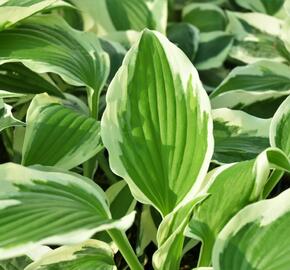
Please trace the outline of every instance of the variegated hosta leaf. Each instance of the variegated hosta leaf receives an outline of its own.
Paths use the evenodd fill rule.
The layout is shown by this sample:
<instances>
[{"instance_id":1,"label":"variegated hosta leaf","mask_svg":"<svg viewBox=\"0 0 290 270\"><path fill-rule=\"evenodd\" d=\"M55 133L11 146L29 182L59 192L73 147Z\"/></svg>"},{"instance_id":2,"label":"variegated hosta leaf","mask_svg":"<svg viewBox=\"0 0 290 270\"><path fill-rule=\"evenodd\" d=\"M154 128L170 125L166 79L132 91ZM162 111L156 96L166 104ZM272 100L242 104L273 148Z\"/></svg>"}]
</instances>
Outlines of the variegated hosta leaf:
<instances>
[{"instance_id":1,"label":"variegated hosta leaf","mask_svg":"<svg viewBox=\"0 0 290 270\"><path fill-rule=\"evenodd\" d=\"M27 256L20 256L22 257L13 258L5 260L0 261L0 270L22 270L33 261Z\"/></svg>"},{"instance_id":2,"label":"variegated hosta leaf","mask_svg":"<svg viewBox=\"0 0 290 270\"><path fill-rule=\"evenodd\" d=\"M136 199L142 202L155 206L164 216L172 211L187 196L193 196L199 189L207 170L213 149L212 122L208 98L202 86L196 71L186 56L162 35L153 31L145 30L139 41L126 56L122 66L110 85L107 95L107 107L104 113L101 124L101 132L103 143L109 152L110 164L113 171L127 181Z\"/></svg>"},{"instance_id":3,"label":"variegated hosta leaf","mask_svg":"<svg viewBox=\"0 0 290 270\"><path fill-rule=\"evenodd\" d=\"M167 35L168 39L179 47L186 55L189 59L193 62L196 56L197 50L198 52L199 40L199 30L195 27L187 23L173 23L168 26L167 31Z\"/></svg>"},{"instance_id":4,"label":"variegated hosta leaf","mask_svg":"<svg viewBox=\"0 0 290 270\"><path fill-rule=\"evenodd\" d=\"M16 126L21 126L25 125L24 123L19 120L16 119L12 114L12 108L11 106L4 103L3 99L0 98L0 132L5 129L9 127Z\"/></svg>"},{"instance_id":5,"label":"variegated hosta leaf","mask_svg":"<svg viewBox=\"0 0 290 270\"><path fill-rule=\"evenodd\" d=\"M95 155L102 148L100 144L100 125L98 121L92 118L74 111L62 105L58 99L51 98L45 94L35 96L27 112L27 124L22 153L23 153L22 164L26 166L37 164L49 166L54 166L66 169L70 169L84 162Z\"/></svg>"},{"instance_id":6,"label":"variegated hosta leaf","mask_svg":"<svg viewBox=\"0 0 290 270\"><path fill-rule=\"evenodd\" d=\"M269 148L260 154L255 160L245 161L237 163L224 165L210 172L207 177L207 181L206 192L211 195L197 207L193 217L186 232L187 236L201 240L203 244L202 249L202 256L200 257L199 266L209 266L211 263L212 248L218 234L229 220L241 209L250 203L261 198L261 193L267 181L271 168L278 168L290 171L290 162L283 152L277 149L273 149Z\"/></svg>"},{"instance_id":7,"label":"variegated hosta leaf","mask_svg":"<svg viewBox=\"0 0 290 270\"><path fill-rule=\"evenodd\" d=\"M204 195L198 197L182 206L177 210L172 212L165 217L161 223L158 229L157 236L158 250L154 253L153 258L153 264L155 270L171 269L180 269L180 263L182 256L183 247L184 241L184 231L189 221L192 212L195 206L202 201L208 196Z\"/></svg>"},{"instance_id":8,"label":"variegated hosta leaf","mask_svg":"<svg viewBox=\"0 0 290 270\"><path fill-rule=\"evenodd\" d=\"M213 266L215 270L253 270L288 270L290 263L290 236L289 232L290 214L290 190L288 189L278 196L270 200L264 200L248 206L235 215L220 233L214 247L213 254Z\"/></svg>"},{"instance_id":9,"label":"variegated hosta leaf","mask_svg":"<svg viewBox=\"0 0 290 270\"><path fill-rule=\"evenodd\" d=\"M167 0L121 0L123 1L115 0L100 0L96 1L92 0L83 0L81 1L75 0L70 1L82 11L85 30L95 31L99 34L106 34L111 32L131 30L141 31L145 28L155 29L161 32L165 33L165 31L167 20Z\"/></svg>"},{"instance_id":10,"label":"variegated hosta leaf","mask_svg":"<svg viewBox=\"0 0 290 270\"><path fill-rule=\"evenodd\" d=\"M64 97L63 93L61 92L59 88L52 83L36 73L32 71L23 65L18 63L9 63L0 65L0 89L10 92L22 94L37 94L45 92L51 95L60 97Z\"/></svg>"},{"instance_id":11,"label":"variegated hosta leaf","mask_svg":"<svg viewBox=\"0 0 290 270\"><path fill-rule=\"evenodd\" d=\"M281 35L282 21L274 17L259 13L249 13L227 12L229 20L229 32L235 36L235 41L229 56L243 63L253 63L259 60L265 60L267 59L279 62L289 61L290 55L281 39Z\"/></svg>"},{"instance_id":12,"label":"variegated hosta leaf","mask_svg":"<svg viewBox=\"0 0 290 270\"><path fill-rule=\"evenodd\" d=\"M271 146L280 148L281 149L286 153L286 155L290 156L290 124L290 96L288 96L286 100L280 106L275 114L271 123L270 132L270 138Z\"/></svg>"},{"instance_id":13,"label":"variegated hosta leaf","mask_svg":"<svg viewBox=\"0 0 290 270\"><path fill-rule=\"evenodd\" d=\"M265 60L263 61L259 61L255 63L233 69L223 82L219 85L211 95L211 103L213 108L221 108L225 107L242 110L259 117L267 118L273 116L279 105L285 98L286 96L290 94L290 68L283 64Z\"/></svg>"},{"instance_id":14,"label":"variegated hosta leaf","mask_svg":"<svg viewBox=\"0 0 290 270\"><path fill-rule=\"evenodd\" d=\"M270 145L269 140L269 131L271 119L264 119L258 118L241 111L237 111L224 108L222 109L217 109L212 111L214 123L214 132L215 150L213 158L214 161L220 163L229 163L246 160L253 159Z\"/></svg>"},{"instance_id":15,"label":"variegated hosta leaf","mask_svg":"<svg viewBox=\"0 0 290 270\"><path fill-rule=\"evenodd\" d=\"M235 0L236 3L240 6L249 10L268 14L273 15L279 11L282 7L285 1L286 0L270 0L272 1L266 0Z\"/></svg>"},{"instance_id":16,"label":"variegated hosta leaf","mask_svg":"<svg viewBox=\"0 0 290 270\"><path fill-rule=\"evenodd\" d=\"M97 38L94 34L80 32L75 30L70 27L59 17L49 16L38 16L28 19L18 27L0 32L0 39L6 41L0 43L0 64L8 62L21 62L29 68L36 72L41 73L52 72L58 74L67 82L73 85L82 86L87 86L90 97L89 99L91 107L96 107L95 103L109 73L109 60L108 56L102 49ZM93 111L91 115L96 116L97 111Z\"/></svg>"},{"instance_id":17,"label":"variegated hosta leaf","mask_svg":"<svg viewBox=\"0 0 290 270\"><path fill-rule=\"evenodd\" d=\"M217 6L218 5L207 3L193 3L186 6L185 7L182 12L183 21L191 24L198 28L201 32L224 31L226 27L227 21L224 13L222 9ZM204 19L209 18L211 19Z\"/></svg>"},{"instance_id":18,"label":"variegated hosta leaf","mask_svg":"<svg viewBox=\"0 0 290 270\"><path fill-rule=\"evenodd\" d=\"M36 13L57 7L65 6L67 7L71 5L63 1L57 0L25 0L27 1L21 0L2 0L0 4L0 30L7 28L22 20L31 16Z\"/></svg>"},{"instance_id":19,"label":"variegated hosta leaf","mask_svg":"<svg viewBox=\"0 0 290 270\"><path fill-rule=\"evenodd\" d=\"M200 39L199 48L194 62L197 69L200 70L206 70L221 67L223 63L226 59L232 46L233 42L233 38L230 34L220 31L214 31L216 32L203 33L200 35Z\"/></svg>"},{"instance_id":20,"label":"variegated hosta leaf","mask_svg":"<svg viewBox=\"0 0 290 270\"><path fill-rule=\"evenodd\" d=\"M112 220L105 196L102 190L92 181L77 174L61 172L49 167L44 167L26 168L22 166L10 163L0 165L1 186L0 197L0 259L4 259L17 256L33 250L41 244L47 244L58 245L79 243L88 240L95 232L115 228L127 228L132 224L134 216L130 215L120 220Z\"/></svg>"},{"instance_id":21,"label":"variegated hosta leaf","mask_svg":"<svg viewBox=\"0 0 290 270\"><path fill-rule=\"evenodd\" d=\"M114 262L112 250L109 245L103 242L96 240L88 240L81 244L68 246L64 246L56 249L48 253L25 268L25 270L117 270Z\"/></svg>"}]
</instances>

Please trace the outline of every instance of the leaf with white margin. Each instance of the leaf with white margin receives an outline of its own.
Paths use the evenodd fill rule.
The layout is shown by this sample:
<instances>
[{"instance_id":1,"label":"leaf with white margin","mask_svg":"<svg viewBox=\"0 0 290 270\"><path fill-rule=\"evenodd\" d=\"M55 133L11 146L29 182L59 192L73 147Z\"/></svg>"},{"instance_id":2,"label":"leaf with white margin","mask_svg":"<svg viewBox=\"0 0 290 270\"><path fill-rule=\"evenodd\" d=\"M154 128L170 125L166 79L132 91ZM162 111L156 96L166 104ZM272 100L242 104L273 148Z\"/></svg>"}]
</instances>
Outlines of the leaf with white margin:
<instances>
[{"instance_id":1,"label":"leaf with white margin","mask_svg":"<svg viewBox=\"0 0 290 270\"><path fill-rule=\"evenodd\" d=\"M215 270L270 270L289 270L290 258L289 254L290 250L289 224L290 220L290 189L288 189L278 196L272 199L258 202L250 205L241 210L237 215L235 215L219 234L213 250L213 266Z\"/></svg>"},{"instance_id":2,"label":"leaf with white margin","mask_svg":"<svg viewBox=\"0 0 290 270\"><path fill-rule=\"evenodd\" d=\"M80 1L76 0L71 1L82 13L84 24L84 30L96 32L99 35L115 32L119 32L123 34L128 30L133 30L140 31L146 28L154 29L164 33L166 28L167 20L167 0L121 0L123 1L115 0L100 0L96 1L92 0L84 0Z\"/></svg>"},{"instance_id":3,"label":"leaf with white margin","mask_svg":"<svg viewBox=\"0 0 290 270\"><path fill-rule=\"evenodd\" d=\"M77 244L87 240L98 231L108 230L113 228L126 229L132 225L135 213L133 213L119 220L113 220L106 199L105 195L101 188L89 179L73 173L64 172L51 167L40 167L28 168L12 163L9 163L0 165L1 186L0 195L0 259L5 259L21 255L33 250L42 244L61 245Z\"/></svg>"},{"instance_id":4,"label":"leaf with white margin","mask_svg":"<svg viewBox=\"0 0 290 270\"><path fill-rule=\"evenodd\" d=\"M207 70L221 67L228 56L232 46L233 42L233 36L225 32L219 31L212 32L204 33L200 34L200 41L196 57L195 56L194 63L198 70Z\"/></svg>"},{"instance_id":5,"label":"leaf with white margin","mask_svg":"<svg viewBox=\"0 0 290 270\"><path fill-rule=\"evenodd\" d=\"M273 15L279 11L282 7L285 1L286 0L270 0L272 1L266 0L235 0L236 4L237 4L242 7L252 11L257 12L265 13L271 15Z\"/></svg>"},{"instance_id":6,"label":"leaf with white margin","mask_svg":"<svg viewBox=\"0 0 290 270\"><path fill-rule=\"evenodd\" d=\"M253 159L270 145L269 140L269 132L271 119L264 119L258 118L241 111L237 111L224 108L212 110L212 112L214 123L214 132L215 150L213 158L213 161L219 163L230 163L240 161Z\"/></svg>"},{"instance_id":7,"label":"leaf with white margin","mask_svg":"<svg viewBox=\"0 0 290 270\"><path fill-rule=\"evenodd\" d=\"M100 123L95 119L79 113L61 104L61 100L51 97L46 94L41 94L35 96L30 105L27 112L26 123L27 124L22 152L22 164L26 166L37 164L48 166L54 166L65 169L70 169L86 161L92 157L102 149L100 134Z\"/></svg>"},{"instance_id":8,"label":"leaf with white margin","mask_svg":"<svg viewBox=\"0 0 290 270\"><path fill-rule=\"evenodd\" d=\"M113 256L114 256L113 252L109 245L103 242L96 240L88 240L85 242L77 245L65 246L56 249L49 252L39 259L27 266L24 270L70 270L74 269L81 270L87 270L91 269L96 270L117 270L117 267L115 265Z\"/></svg>"},{"instance_id":9,"label":"leaf with white margin","mask_svg":"<svg viewBox=\"0 0 290 270\"><path fill-rule=\"evenodd\" d=\"M57 86L50 81L47 80L38 74L32 71L23 65L18 63L7 63L0 66L0 89L7 91L11 93L28 94L37 94L45 92L51 95L60 97L64 97L64 95Z\"/></svg>"},{"instance_id":10,"label":"leaf with white margin","mask_svg":"<svg viewBox=\"0 0 290 270\"><path fill-rule=\"evenodd\" d=\"M198 28L202 32L224 31L226 27L227 21L225 14L221 8L214 4L206 3L192 3L185 6L182 11L182 21L189 23ZM212 18L207 20L206 18Z\"/></svg>"},{"instance_id":11,"label":"leaf with white margin","mask_svg":"<svg viewBox=\"0 0 290 270\"><path fill-rule=\"evenodd\" d=\"M289 137L290 129L290 96L288 96L278 109L273 118L270 128L270 140L271 146L280 148L281 149L286 153L286 155L290 156L290 135Z\"/></svg>"},{"instance_id":12,"label":"leaf with white margin","mask_svg":"<svg viewBox=\"0 0 290 270\"><path fill-rule=\"evenodd\" d=\"M218 234L231 218L241 209L247 205L261 198L263 189L267 181L271 169L276 168L290 171L290 161L281 150L274 148L269 148L263 152L254 160L240 162L221 166L208 173L207 178L207 184L204 190L211 195L195 209L193 218L190 222L186 232L187 236L202 241L202 255L199 261L199 266L207 266L211 265L212 249L216 238Z\"/></svg>"},{"instance_id":13,"label":"leaf with white margin","mask_svg":"<svg viewBox=\"0 0 290 270\"><path fill-rule=\"evenodd\" d=\"M180 203L198 192L209 165L213 150L212 122L208 97L199 79L197 72L184 53L162 35L156 31L145 30L137 44L128 52L121 67L111 83L107 93L107 106L101 122L101 134L103 142L109 153L110 165L113 171L127 182L135 198L143 203L153 205L164 216L169 213Z\"/></svg>"},{"instance_id":14,"label":"leaf with white margin","mask_svg":"<svg viewBox=\"0 0 290 270\"><path fill-rule=\"evenodd\" d=\"M289 61L290 57L290 54L287 50L281 38L282 34L282 21L275 17L260 13L249 13L229 12L228 10L227 14L229 19L229 24L228 31L235 36L235 41L230 53L230 57L243 63L253 63L259 60L270 60L278 62L282 62Z\"/></svg>"},{"instance_id":15,"label":"leaf with white margin","mask_svg":"<svg viewBox=\"0 0 290 270\"><path fill-rule=\"evenodd\" d=\"M55 73L62 77L68 83L77 86L86 86L88 91L90 107L95 109L99 94L104 85L109 74L109 57L102 49L98 39L93 33L86 33L75 30L68 25L63 19L57 16L49 15L45 16L35 16L26 20L24 23L14 28L0 32L0 39L6 41L0 43L0 64L11 62L21 62L36 73L45 73L50 72ZM93 110L92 115L96 117L97 112Z\"/></svg>"},{"instance_id":16,"label":"leaf with white margin","mask_svg":"<svg viewBox=\"0 0 290 270\"><path fill-rule=\"evenodd\" d=\"M0 30L13 26L14 24L35 14L42 11L46 11L53 8L60 7L71 7L68 3L58 0L25 0L27 1L21 0L5 0L0 3Z\"/></svg>"},{"instance_id":17,"label":"leaf with white margin","mask_svg":"<svg viewBox=\"0 0 290 270\"><path fill-rule=\"evenodd\" d=\"M5 129L10 127L17 126L23 126L26 124L21 121L15 118L12 114L12 107L9 105L4 103L3 99L0 98L0 132Z\"/></svg>"},{"instance_id":18,"label":"leaf with white margin","mask_svg":"<svg viewBox=\"0 0 290 270\"><path fill-rule=\"evenodd\" d=\"M193 210L196 205L202 202L208 195L204 195L196 196L195 199L188 202L164 217L158 229L157 236L158 249L153 256L153 265L155 270L170 269L179 269L181 260L185 236L184 235L184 231L188 223L191 216Z\"/></svg>"},{"instance_id":19,"label":"leaf with white margin","mask_svg":"<svg viewBox=\"0 0 290 270\"><path fill-rule=\"evenodd\" d=\"M210 96L212 106L214 109L226 107L245 111L256 116L265 118L272 117L283 99L290 94L290 68L286 65L267 60L262 60L255 63L233 69L223 82L220 84ZM264 110L266 106L268 110Z\"/></svg>"}]
</instances>

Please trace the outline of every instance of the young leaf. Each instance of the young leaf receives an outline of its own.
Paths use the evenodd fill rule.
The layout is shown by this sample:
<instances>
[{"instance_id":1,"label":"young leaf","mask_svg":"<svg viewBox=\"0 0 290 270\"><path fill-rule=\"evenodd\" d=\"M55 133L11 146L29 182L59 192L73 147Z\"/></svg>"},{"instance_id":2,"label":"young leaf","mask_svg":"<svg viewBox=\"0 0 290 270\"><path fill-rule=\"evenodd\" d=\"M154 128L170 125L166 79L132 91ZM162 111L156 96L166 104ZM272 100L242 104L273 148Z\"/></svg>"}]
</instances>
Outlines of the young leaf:
<instances>
[{"instance_id":1,"label":"young leaf","mask_svg":"<svg viewBox=\"0 0 290 270\"><path fill-rule=\"evenodd\" d=\"M213 245L218 234L229 220L241 209L250 203L259 199L267 180L271 168L282 168L286 170L290 170L290 162L284 154L284 153L276 149L269 148L259 155L256 160L245 161L234 164L228 164L220 167L210 172L207 177L207 181L206 192L211 195L197 207L193 218L190 223L186 234L190 237L201 240L203 244L202 251L199 262L199 266L209 266L211 262L211 256Z\"/></svg>"},{"instance_id":2,"label":"young leaf","mask_svg":"<svg viewBox=\"0 0 290 270\"><path fill-rule=\"evenodd\" d=\"M221 67L223 63L227 58L233 43L233 39L232 35L219 31L214 32L204 33L200 35L200 39L199 48L194 62L197 69L200 70L206 70Z\"/></svg>"},{"instance_id":3,"label":"young leaf","mask_svg":"<svg viewBox=\"0 0 290 270\"><path fill-rule=\"evenodd\" d=\"M87 270L91 269L98 270L117 270L114 262L112 250L109 245L103 242L96 240L89 240L81 244L67 246L63 246L52 251L46 254L38 260L27 266L24 270L43 270L60 269L64 270L67 269Z\"/></svg>"},{"instance_id":4,"label":"young leaf","mask_svg":"<svg viewBox=\"0 0 290 270\"><path fill-rule=\"evenodd\" d=\"M59 168L70 169L84 162L95 155L102 147L100 144L100 125L98 121L90 117L83 115L61 105L59 100L51 98L45 94L35 96L27 112L27 125L22 153L23 153L22 164L26 166L37 164L51 166L55 166Z\"/></svg>"},{"instance_id":5,"label":"young leaf","mask_svg":"<svg viewBox=\"0 0 290 270\"><path fill-rule=\"evenodd\" d=\"M222 109L217 109L212 111L214 123L214 128L215 150L213 160L219 163L230 163L240 161L253 159L270 145L269 140L269 131L271 119L263 119L252 116L244 112L224 108Z\"/></svg>"},{"instance_id":6,"label":"young leaf","mask_svg":"<svg viewBox=\"0 0 290 270\"><path fill-rule=\"evenodd\" d=\"M0 98L0 132L5 129L9 127L16 126L21 126L25 125L24 123L19 120L16 119L12 114L12 108L11 106L4 103L3 99Z\"/></svg>"},{"instance_id":7,"label":"young leaf","mask_svg":"<svg viewBox=\"0 0 290 270\"><path fill-rule=\"evenodd\" d=\"M172 211L187 196L192 196L199 188L207 170L213 149L212 122L208 98L202 86L196 71L185 55L162 35L153 31L145 30L139 41L126 56L122 66L111 83L107 95L107 106L101 122L101 132L103 143L109 152L110 164L113 171L127 181L136 199L144 203L150 204L157 208L164 216Z\"/></svg>"},{"instance_id":8,"label":"young leaf","mask_svg":"<svg viewBox=\"0 0 290 270\"><path fill-rule=\"evenodd\" d=\"M221 108L225 107L242 110L259 117L267 118L272 117L282 101L284 100L286 96L290 94L290 68L283 64L271 61L263 60L255 63L233 69L223 82L219 85L211 95L211 103L213 108ZM268 110L264 110L266 106Z\"/></svg>"},{"instance_id":9,"label":"young leaf","mask_svg":"<svg viewBox=\"0 0 290 270\"><path fill-rule=\"evenodd\" d=\"M5 0L0 3L0 30L10 27L16 23L37 13L43 11L56 7L66 6L70 6L69 4L63 1L57 0L30 0L26 1L20 0Z\"/></svg>"},{"instance_id":10,"label":"young leaf","mask_svg":"<svg viewBox=\"0 0 290 270\"><path fill-rule=\"evenodd\" d=\"M128 228L132 223L133 214L119 220L112 220L105 196L102 190L94 183L88 179L76 174L54 171L48 167L44 167L26 168L22 166L10 163L0 165L1 186L0 199L0 259L4 259L17 256L23 254L36 248L41 244L49 244L56 245L80 243L87 240L96 232L113 228Z\"/></svg>"},{"instance_id":11,"label":"young leaf","mask_svg":"<svg viewBox=\"0 0 290 270\"><path fill-rule=\"evenodd\" d=\"M253 270L265 270L269 269L274 270L288 270L290 262L289 254L290 250L289 226L290 218L290 190L288 189L276 197L270 200L266 200L250 205L243 209L236 215L231 220L220 233L214 247L213 254L213 266L215 270Z\"/></svg>"},{"instance_id":12,"label":"young leaf","mask_svg":"<svg viewBox=\"0 0 290 270\"><path fill-rule=\"evenodd\" d=\"M59 17L49 16L38 16L30 18L18 27L0 32L0 39L6 41L0 43L0 64L11 62L21 62L35 72L40 73L52 72L58 74L67 82L73 85L80 86L86 86L88 90L90 105L92 109L92 115L96 118L97 110L98 96L109 74L109 59L107 54L103 51L97 38L94 34L81 32L75 30L70 27Z\"/></svg>"},{"instance_id":13,"label":"young leaf","mask_svg":"<svg viewBox=\"0 0 290 270\"><path fill-rule=\"evenodd\" d=\"M183 21L191 24L198 28L201 32L224 31L226 27L227 21L223 10L216 5L208 3L193 3L186 6L185 7L182 12ZM211 19L205 19L209 17Z\"/></svg>"}]
</instances>

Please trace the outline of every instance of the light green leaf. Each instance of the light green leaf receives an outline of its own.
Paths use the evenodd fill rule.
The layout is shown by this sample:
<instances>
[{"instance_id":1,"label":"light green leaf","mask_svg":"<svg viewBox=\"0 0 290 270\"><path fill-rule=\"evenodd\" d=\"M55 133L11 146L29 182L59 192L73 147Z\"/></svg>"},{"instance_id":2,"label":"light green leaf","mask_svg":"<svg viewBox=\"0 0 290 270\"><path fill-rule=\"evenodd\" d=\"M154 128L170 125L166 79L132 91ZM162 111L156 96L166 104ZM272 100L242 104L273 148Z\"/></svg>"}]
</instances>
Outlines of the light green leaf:
<instances>
[{"instance_id":1,"label":"light green leaf","mask_svg":"<svg viewBox=\"0 0 290 270\"><path fill-rule=\"evenodd\" d=\"M290 96L288 96L278 109L273 118L270 129L270 140L271 146L280 148L281 149L286 153L286 155L290 156L290 138L289 134L290 130Z\"/></svg>"},{"instance_id":2,"label":"light green leaf","mask_svg":"<svg viewBox=\"0 0 290 270\"><path fill-rule=\"evenodd\" d=\"M240 6L249 10L268 14L273 15L279 11L282 7L285 1L285 0L240 0L235 0L236 3Z\"/></svg>"},{"instance_id":3,"label":"light green leaf","mask_svg":"<svg viewBox=\"0 0 290 270\"><path fill-rule=\"evenodd\" d=\"M223 62L225 61L228 56L230 50L233 43L233 36L221 31L215 31L217 32L201 33L200 38L199 48L194 62L197 69L200 70L206 70L214 68L218 68L222 66Z\"/></svg>"},{"instance_id":4,"label":"light green leaf","mask_svg":"<svg viewBox=\"0 0 290 270\"><path fill-rule=\"evenodd\" d=\"M60 100L49 97L45 94L35 96L27 112L27 125L22 153L23 153L22 164L26 166L37 164L60 167L58 168L70 169L84 162L95 155L102 147L100 144L100 125L98 121L74 111L60 104Z\"/></svg>"},{"instance_id":5,"label":"light green leaf","mask_svg":"<svg viewBox=\"0 0 290 270\"><path fill-rule=\"evenodd\" d=\"M229 27L228 31L235 36L235 41L230 53L230 57L243 63L253 63L259 60L270 60L278 62L282 62L289 61L290 55L281 39L282 35L282 21L274 17L259 13L249 13L227 12L229 20Z\"/></svg>"},{"instance_id":6,"label":"light green leaf","mask_svg":"<svg viewBox=\"0 0 290 270\"><path fill-rule=\"evenodd\" d=\"M269 131L271 119L263 119L252 116L244 112L224 108L213 110L214 128L215 150L213 160L219 163L229 163L246 160L253 159L270 145L269 140Z\"/></svg>"},{"instance_id":7,"label":"light green leaf","mask_svg":"<svg viewBox=\"0 0 290 270\"><path fill-rule=\"evenodd\" d=\"M153 256L153 265L155 270L170 269L180 269L180 263L182 256L183 247L184 241L184 231L189 221L191 214L193 210L196 205L204 200L208 195L201 195L203 196L198 196L193 200L187 203L171 213L166 216L161 223L158 229L157 235L158 249Z\"/></svg>"},{"instance_id":8,"label":"light green leaf","mask_svg":"<svg viewBox=\"0 0 290 270\"><path fill-rule=\"evenodd\" d=\"M74 269L81 270L117 270L114 262L112 250L109 245L103 242L96 240L88 240L81 244L68 246L64 246L56 249L48 253L25 268L25 270L70 270Z\"/></svg>"},{"instance_id":9,"label":"light green leaf","mask_svg":"<svg viewBox=\"0 0 290 270\"><path fill-rule=\"evenodd\" d=\"M226 27L227 21L223 10L216 5L207 3L193 3L186 6L185 7L182 12L182 20L193 25L198 28L201 32L224 31ZM211 19L205 19L209 17Z\"/></svg>"},{"instance_id":10,"label":"light green leaf","mask_svg":"<svg viewBox=\"0 0 290 270\"><path fill-rule=\"evenodd\" d=\"M80 243L87 240L94 234L99 231L115 228L121 228L125 229L132 225L134 213L120 220L112 220L108 205L107 204L104 192L91 180L76 174L57 171L53 168L45 167L26 168L22 166L10 163L0 165L1 184L0 199L0 259L4 259L14 257L28 252L33 250L42 244L60 245Z\"/></svg>"},{"instance_id":11,"label":"light green leaf","mask_svg":"<svg viewBox=\"0 0 290 270\"><path fill-rule=\"evenodd\" d=\"M9 63L0 65L0 89L10 92L22 94L37 94L45 92L52 95L60 97L64 97L63 93L61 92L59 88L52 83L36 73L32 71L23 65L18 63Z\"/></svg>"},{"instance_id":12,"label":"light green leaf","mask_svg":"<svg viewBox=\"0 0 290 270\"><path fill-rule=\"evenodd\" d=\"M0 98L0 132L5 129L9 127L16 126L21 126L25 125L24 123L19 120L16 119L12 114L12 108L11 106L4 103L3 99Z\"/></svg>"},{"instance_id":13,"label":"light green leaf","mask_svg":"<svg viewBox=\"0 0 290 270\"><path fill-rule=\"evenodd\" d=\"M168 26L167 31L167 35L168 39L179 47L193 63L194 60L198 49L199 43L199 30L195 27L189 24L185 23L173 23Z\"/></svg>"},{"instance_id":14,"label":"light green leaf","mask_svg":"<svg viewBox=\"0 0 290 270\"><path fill-rule=\"evenodd\" d=\"M67 82L73 85L80 86L86 86L88 90L90 106L92 107L92 115L96 117L96 110L99 94L107 78L109 71L109 60L108 56L102 49L97 38L94 34L81 32L75 30L70 27L59 17L49 16L38 16L30 18L18 27L0 32L0 39L6 41L0 43L0 64L11 62L21 62L35 72L40 73L52 72L58 74Z\"/></svg>"},{"instance_id":15,"label":"light green leaf","mask_svg":"<svg viewBox=\"0 0 290 270\"><path fill-rule=\"evenodd\" d=\"M284 64L263 60L249 65L233 69L223 82L219 85L211 95L211 104L214 109L226 107L245 111L256 116L265 118L272 117L282 101L290 94L290 68Z\"/></svg>"},{"instance_id":16,"label":"light green leaf","mask_svg":"<svg viewBox=\"0 0 290 270\"><path fill-rule=\"evenodd\" d=\"M101 124L101 132L103 143L109 152L110 164L113 171L127 181L132 192L136 199L144 203L154 205L164 216L169 213L182 201L193 196L199 189L207 170L213 149L212 122L208 97L200 82L197 72L183 52L156 31L145 30L139 41L128 53L122 65L109 87L107 95L107 107L104 113Z\"/></svg>"},{"instance_id":17,"label":"light green leaf","mask_svg":"<svg viewBox=\"0 0 290 270\"><path fill-rule=\"evenodd\" d=\"M289 224L290 220L290 190L288 189L278 196L270 200L266 200L250 205L243 209L236 215L231 220L220 233L214 247L213 254L213 266L215 270L254 270L288 270L290 262L289 252L290 252Z\"/></svg>"},{"instance_id":18,"label":"light green leaf","mask_svg":"<svg viewBox=\"0 0 290 270\"><path fill-rule=\"evenodd\" d=\"M5 0L0 2L0 30L10 27L16 23L37 13L43 11L53 8L58 7L69 7L70 5L64 1L56 0Z\"/></svg>"},{"instance_id":19,"label":"light green leaf","mask_svg":"<svg viewBox=\"0 0 290 270\"><path fill-rule=\"evenodd\" d=\"M84 22L84 27L86 31L93 31L101 35L106 34L111 32L131 30L141 31L145 28L155 29L161 32L165 33L165 31L167 20L167 0L121 0L123 1L115 0L100 0L96 1L92 0L83 0L81 1L75 0L70 1L82 11Z\"/></svg>"},{"instance_id":20,"label":"light green leaf","mask_svg":"<svg viewBox=\"0 0 290 270\"><path fill-rule=\"evenodd\" d=\"M196 208L193 219L191 221L187 230L186 235L193 238L201 240L203 242L201 255L199 261L199 266L210 266L212 250L215 240L218 234L231 218L241 209L250 203L261 198L263 189L267 181L269 173L272 168L290 169L290 162L287 158L284 153L277 149L269 148L260 154L255 160L245 161L237 163L224 165L210 172L207 177L207 186L205 186L206 192L210 194L209 198L204 201Z\"/></svg>"}]
</instances>

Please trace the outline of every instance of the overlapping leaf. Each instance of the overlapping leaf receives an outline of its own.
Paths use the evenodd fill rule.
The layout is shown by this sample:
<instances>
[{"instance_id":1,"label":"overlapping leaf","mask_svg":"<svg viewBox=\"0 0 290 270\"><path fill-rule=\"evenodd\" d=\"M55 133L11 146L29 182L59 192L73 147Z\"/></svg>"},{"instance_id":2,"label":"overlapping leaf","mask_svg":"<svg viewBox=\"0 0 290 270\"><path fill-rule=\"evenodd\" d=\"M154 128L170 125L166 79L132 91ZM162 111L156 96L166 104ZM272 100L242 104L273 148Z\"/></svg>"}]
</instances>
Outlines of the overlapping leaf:
<instances>
[{"instance_id":1,"label":"overlapping leaf","mask_svg":"<svg viewBox=\"0 0 290 270\"><path fill-rule=\"evenodd\" d=\"M213 148L212 123L208 98L201 84L196 71L184 54L164 37L156 32L145 30L142 35L137 45L133 47L127 55L122 66L110 85L107 95L107 107L102 119L101 126L102 139L109 152L110 164L113 171L127 181L135 197L141 202L154 205L164 216L173 210L187 195L195 193L199 188L208 167Z\"/></svg>"},{"instance_id":2,"label":"overlapping leaf","mask_svg":"<svg viewBox=\"0 0 290 270\"><path fill-rule=\"evenodd\" d=\"M270 0L272 1L264 0L235 0L236 3L240 6L249 10L268 14L273 15L279 11L282 7L285 1L286 0Z\"/></svg>"},{"instance_id":3,"label":"overlapping leaf","mask_svg":"<svg viewBox=\"0 0 290 270\"><path fill-rule=\"evenodd\" d=\"M101 149L100 140L100 126L98 121L92 118L74 111L60 104L59 100L51 98L44 94L35 97L28 110L27 117L27 126L24 140L22 164L25 165L42 164L40 165L55 166L61 168L70 169L84 162L93 156Z\"/></svg>"}]
</instances>

